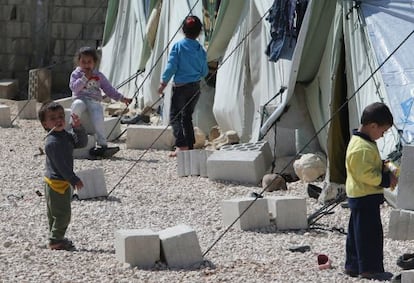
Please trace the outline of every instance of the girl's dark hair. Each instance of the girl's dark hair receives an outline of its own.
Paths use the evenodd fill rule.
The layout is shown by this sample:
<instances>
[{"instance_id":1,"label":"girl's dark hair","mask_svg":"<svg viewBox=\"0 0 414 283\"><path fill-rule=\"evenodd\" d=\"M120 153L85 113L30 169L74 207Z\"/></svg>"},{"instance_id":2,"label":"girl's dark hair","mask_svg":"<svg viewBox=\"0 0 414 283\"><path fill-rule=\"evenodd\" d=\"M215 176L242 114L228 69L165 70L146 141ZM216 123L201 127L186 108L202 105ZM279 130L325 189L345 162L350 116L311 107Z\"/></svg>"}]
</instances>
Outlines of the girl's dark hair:
<instances>
[{"instance_id":1,"label":"girl's dark hair","mask_svg":"<svg viewBox=\"0 0 414 283\"><path fill-rule=\"evenodd\" d=\"M363 111L361 118L361 124L363 125L367 125L371 123L375 123L379 125L380 126L392 126L393 124L393 117L391 112L389 108L384 103L376 102L367 106Z\"/></svg>"},{"instance_id":2,"label":"girl's dark hair","mask_svg":"<svg viewBox=\"0 0 414 283\"><path fill-rule=\"evenodd\" d=\"M184 20L182 25L182 29L185 35L190 38L192 39L196 39L199 35L202 29L202 24L200 20L197 16L192 16L194 15L190 16L187 16Z\"/></svg>"},{"instance_id":3,"label":"girl's dark hair","mask_svg":"<svg viewBox=\"0 0 414 283\"><path fill-rule=\"evenodd\" d=\"M75 62L77 65L82 55L91 56L96 64L99 60L99 56L97 50L91 47L85 46L87 47L81 47L77 52L75 56Z\"/></svg>"}]
</instances>

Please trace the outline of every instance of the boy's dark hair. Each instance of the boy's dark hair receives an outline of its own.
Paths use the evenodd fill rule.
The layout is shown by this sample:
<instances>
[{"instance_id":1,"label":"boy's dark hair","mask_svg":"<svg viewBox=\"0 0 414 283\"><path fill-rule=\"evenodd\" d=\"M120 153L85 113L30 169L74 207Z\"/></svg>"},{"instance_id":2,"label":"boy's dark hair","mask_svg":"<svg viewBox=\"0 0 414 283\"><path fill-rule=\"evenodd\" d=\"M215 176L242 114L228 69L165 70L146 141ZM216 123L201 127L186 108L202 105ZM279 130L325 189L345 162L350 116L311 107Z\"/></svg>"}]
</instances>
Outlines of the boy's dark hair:
<instances>
[{"instance_id":1,"label":"boy's dark hair","mask_svg":"<svg viewBox=\"0 0 414 283\"><path fill-rule=\"evenodd\" d=\"M197 16L192 16L194 15L190 16L187 16L184 20L182 25L182 29L185 35L190 38L192 39L196 39L199 35L202 29L202 24L200 20Z\"/></svg>"},{"instance_id":2,"label":"boy's dark hair","mask_svg":"<svg viewBox=\"0 0 414 283\"><path fill-rule=\"evenodd\" d=\"M380 126L386 126L384 125L392 126L393 124L393 117L391 112L389 108L384 103L376 102L367 106L363 111L361 118L361 124L363 125L367 125L371 123L375 123L379 125Z\"/></svg>"},{"instance_id":3,"label":"boy's dark hair","mask_svg":"<svg viewBox=\"0 0 414 283\"><path fill-rule=\"evenodd\" d=\"M42 124L43 126L43 123L46 119L46 113L49 111L57 111L61 110L64 111L64 109L62 105L54 101L46 101L41 107L38 112L38 116L39 120ZM45 128L45 130L49 130L47 129Z\"/></svg>"},{"instance_id":4,"label":"boy's dark hair","mask_svg":"<svg viewBox=\"0 0 414 283\"><path fill-rule=\"evenodd\" d=\"M77 64L79 61L82 55L89 56L91 56L96 64L99 60L99 56L97 50L91 47L85 46L87 47L81 47L77 52L75 56L75 63Z\"/></svg>"}]
</instances>

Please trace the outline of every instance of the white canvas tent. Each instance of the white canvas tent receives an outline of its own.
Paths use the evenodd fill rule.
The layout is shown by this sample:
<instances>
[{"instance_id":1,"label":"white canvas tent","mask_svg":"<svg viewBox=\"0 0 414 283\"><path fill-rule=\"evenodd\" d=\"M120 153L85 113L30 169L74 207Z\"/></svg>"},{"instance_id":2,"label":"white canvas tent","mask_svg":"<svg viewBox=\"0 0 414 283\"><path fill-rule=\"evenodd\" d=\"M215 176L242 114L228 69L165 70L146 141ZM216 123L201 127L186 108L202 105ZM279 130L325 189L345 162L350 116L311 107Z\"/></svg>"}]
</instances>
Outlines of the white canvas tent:
<instances>
[{"instance_id":1,"label":"white canvas tent","mask_svg":"<svg viewBox=\"0 0 414 283\"><path fill-rule=\"evenodd\" d=\"M345 178L344 165L344 153L351 129L358 127L360 117L365 106L376 101L382 101L389 105L395 118L395 123L398 128L403 128L407 136L411 130L406 120L402 106L404 101L411 96L410 92L414 82L412 75L414 60L409 58L409 46L414 43L414 38L410 38L386 64L376 74L370 76L384 60L414 28L412 1L363 1L355 7L355 1L310 1L307 13L307 22L301 31L293 59L293 65L288 88L288 98L285 102L294 104L302 98L306 101L306 105L316 131L322 130L317 137L322 148L328 155L330 166L330 180L342 184ZM377 142L384 158L393 150L399 139L395 128ZM272 119L281 118L280 124L292 123L298 115L293 110L280 118L280 114L286 105L282 104L274 113ZM341 105L349 99L349 103L338 113L333 116ZM400 29L405 26L405 33ZM290 97L299 99L290 100ZM311 137L305 137L306 141Z\"/></svg>"},{"instance_id":2,"label":"white canvas tent","mask_svg":"<svg viewBox=\"0 0 414 283\"><path fill-rule=\"evenodd\" d=\"M270 24L263 19L273 0L254 0L250 1L222 0L213 34L207 50L209 60L218 60L221 65L218 70L216 88L203 87L194 124L204 124L201 128L205 131L216 122L224 131L230 129L236 130L243 141L255 141L262 137L270 128L275 126L296 129L299 149L308 142L318 132L317 140L310 143L305 151L317 150L319 145L329 158L330 180L340 183L344 182L344 155L351 129L357 127L363 108L373 101L383 101L391 107L397 128L402 128L407 141L414 135L411 107L414 96L414 62L408 48L413 45L414 39L410 38L377 73L371 75L383 61L414 28L414 7L411 0L367 0L358 2L346 0L310 0L301 30L294 48L286 48L278 63L269 62L264 51L270 40ZM163 1L155 44L146 66L146 78L142 97L145 105L150 105L158 98L156 91L168 54L168 49L162 54L169 40L175 41L182 37L181 33L174 35L185 16L196 3L193 13L201 17L202 10L200 1ZM393 150L399 139L394 129L378 142L383 157ZM261 126L261 107L277 93L283 85L288 89L270 104L274 109L270 118ZM114 62L111 68L115 73L124 67ZM169 92L167 90L164 110L168 109ZM348 103L337 113L348 99ZM285 153L278 152L279 157Z\"/></svg>"}]
</instances>

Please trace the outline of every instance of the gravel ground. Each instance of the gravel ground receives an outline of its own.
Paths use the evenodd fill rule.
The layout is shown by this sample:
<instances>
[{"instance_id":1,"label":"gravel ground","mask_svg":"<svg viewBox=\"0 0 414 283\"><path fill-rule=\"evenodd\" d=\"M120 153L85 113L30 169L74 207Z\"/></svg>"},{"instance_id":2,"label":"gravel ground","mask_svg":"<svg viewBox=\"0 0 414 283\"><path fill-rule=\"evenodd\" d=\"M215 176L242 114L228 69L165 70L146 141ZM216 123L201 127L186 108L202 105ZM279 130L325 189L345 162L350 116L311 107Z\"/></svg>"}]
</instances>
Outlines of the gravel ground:
<instances>
[{"instance_id":1,"label":"gravel ground","mask_svg":"<svg viewBox=\"0 0 414 283\"><path fill-rule=\"evenodd\" d=\"M220 206L222 200L248 195L253 191L260 191L260 188L233 183L222 183L199 177L178 177L176 160L168 157L166 151L151 150L138 162L144 151L126 149L125 140L120 140L121 151L111 160L75 160L75 171L99 167L104 169L108 192L115 186L129 169L129 173L119 184L108 199L72 202L72 220L66 235L76 244L77 252L47 250L47 219L44 198L36 195L35 190L43 190L42 178L44 171L45 155L38 155L45 133L38 121L16 119L12 128L1 128L0 159L1 168L0 195L0 282L362 282L367 281L343 275L345 237L342 233L322 230L279 231L273 226L255 231L239 231L231 228L207 253L202 264L191 270L174 270L161 263L149 270L133 268L116 260L114 246L114 232L118 229L138 229L147 228L158 231L180 224L187 224L196 230L202 252L206 251L224 231ZM395 261L403 252L412 252L413 241L394 241L386 237L384 243L384 262L386 270L396 274L401 272ZM288 183L288 190L272 192L265 195L290 195L306 197L308 215L320 208L320 204L306 195L306 184L300 182ZM339 206L329 215L317 222L327 228L337 227L346 229L350 211ZM318 271L316 258L319 253L327 254L332 261L332 269ZM389 213L393 209L385 203L382 208L384 231L385 237L388 232ZM289 252L288 247L310 244L311 250L304 253ZM13 103L2 101L12 107L12 119L17 114Z\"/></svg>"}]
</instances>

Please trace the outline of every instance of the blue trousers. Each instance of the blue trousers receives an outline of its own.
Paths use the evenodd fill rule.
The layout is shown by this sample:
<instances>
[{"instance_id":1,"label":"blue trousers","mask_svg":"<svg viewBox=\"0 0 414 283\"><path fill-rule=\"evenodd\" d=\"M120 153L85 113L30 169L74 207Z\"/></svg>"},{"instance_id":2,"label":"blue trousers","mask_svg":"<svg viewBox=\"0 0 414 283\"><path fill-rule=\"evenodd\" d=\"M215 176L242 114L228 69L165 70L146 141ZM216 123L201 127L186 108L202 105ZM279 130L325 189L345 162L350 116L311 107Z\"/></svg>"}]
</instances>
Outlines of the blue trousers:
<instances>
[{"instance_id":1,"label":"blue trousers","mask_svg":"<svg viewBox=\"0 0 414 283\"><path fill-rule=\"evenodd\" d=\"M349 198L348 201L351 211L351 215L349 220L348 231L346 242L346 256L345 269L361 274L365 272L375 273L384 272L383 259L383 230L380 213L380 205L384 202L384 198L383 194L377 194L358 198Z\"/></svg>"},{"instance_id":2,"label":"blue trousers","mask_svg":"<svg viewBox=\"0 0 414 283\"><path fill-rule=\"evenodd\" d=\"M194 82L179 86L173 87L173 91L171 100L170 115L170 124L173 130L173 134L176 140L174 144L178 147L187 147L192 150L195 142L194 129L192 121L192 115L199 98L200 94L200 86L199 82Z\"/></svg>"}]
</instances>

